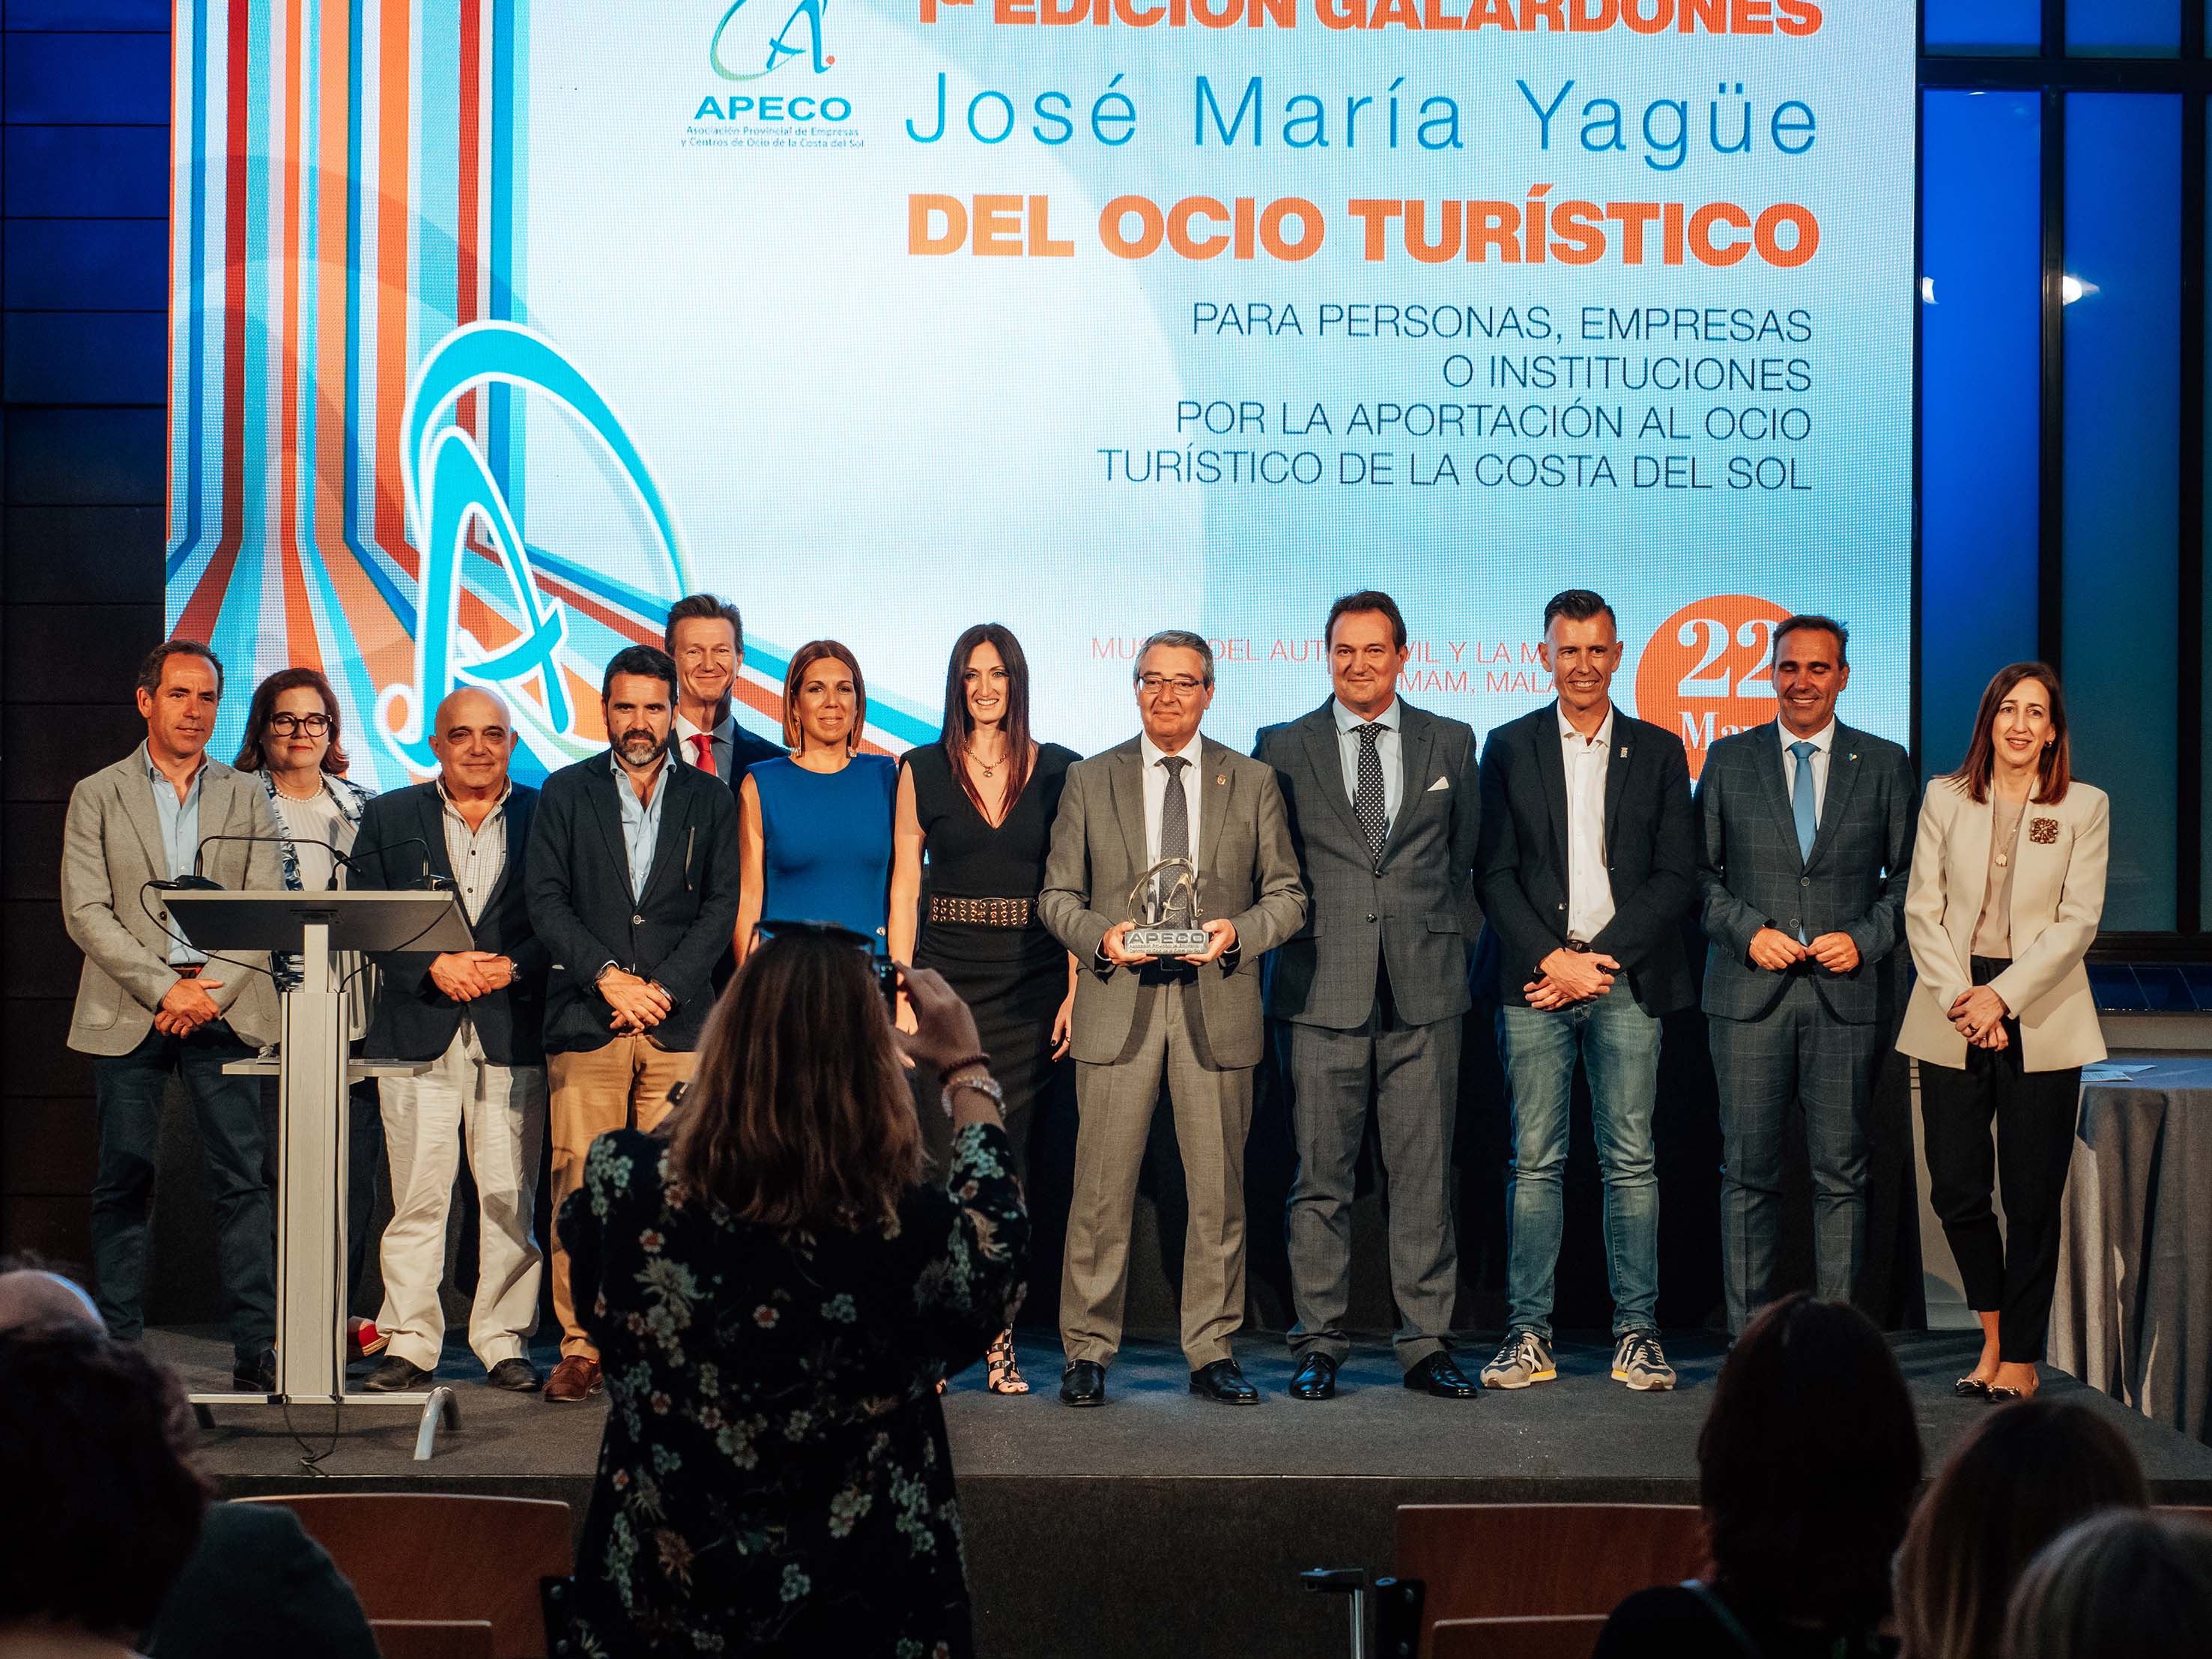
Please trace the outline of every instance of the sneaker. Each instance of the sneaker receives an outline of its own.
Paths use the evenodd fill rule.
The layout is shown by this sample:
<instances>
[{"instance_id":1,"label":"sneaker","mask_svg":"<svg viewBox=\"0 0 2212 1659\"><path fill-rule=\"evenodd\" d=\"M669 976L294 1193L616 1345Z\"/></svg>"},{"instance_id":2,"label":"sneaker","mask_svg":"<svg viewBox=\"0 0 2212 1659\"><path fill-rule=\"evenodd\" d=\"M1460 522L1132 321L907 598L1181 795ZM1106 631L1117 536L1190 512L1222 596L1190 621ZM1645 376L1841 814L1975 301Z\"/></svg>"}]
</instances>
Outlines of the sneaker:
<instances>
[{"instance_id":1,"label":"sneaker","mask_svg":"<svg viewBox=\"0 0 2212 1659\"><path fill-rule=\"evenodd\" d=\"M1611 1376L1633 1391L1658 1391L1673 1389L1677 1376L1666 1359L1656 1331L1636 1329L1620 1337L1613 1360Z\"/></svg>"},{"instance_id":2,"label":"sneaker","mask_svg":"<svg viewBox=\"0 0 2212 1659\"><path fill-rule=\"evenodd\" d=\"M1492 1360L1480 1370L1480 1382L1486 1389L1518 1389L1537 1382L1555 1380L1557 1374L1553 1357L1546 1342L1534 1333L1525 1330L1509 1331Z\"/></svg>"},{"instance_id":3,"label":"sneaker","mask_svg":"<svg viewBox=\"0 0 2212 1659\"><path fill-rule=\"evenodd\" d=\"M349 1357L356 1359L374 1357L384 1352L389 1344L389 1334L380 1330L372 1319L357 1316L349 1319Z\"/></svg>"}]
</instances>

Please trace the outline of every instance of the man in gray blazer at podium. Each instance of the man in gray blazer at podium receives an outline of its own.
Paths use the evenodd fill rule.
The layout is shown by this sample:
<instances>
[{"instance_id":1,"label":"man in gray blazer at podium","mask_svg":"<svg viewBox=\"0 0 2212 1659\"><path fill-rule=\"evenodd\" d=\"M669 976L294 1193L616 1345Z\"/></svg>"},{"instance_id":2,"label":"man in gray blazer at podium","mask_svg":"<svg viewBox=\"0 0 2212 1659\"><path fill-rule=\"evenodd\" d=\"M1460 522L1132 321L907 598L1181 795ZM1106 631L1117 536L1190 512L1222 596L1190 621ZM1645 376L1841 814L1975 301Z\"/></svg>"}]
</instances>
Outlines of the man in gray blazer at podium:
<instances>
[{"instance_id":1,"label":"man in gray blazer at podium","mask_svg":"<svg viewBox=\"0 0 2212 1659\"><path fill-rule=\"evenodd\" d=\"M172 1073L180 1075L193 1109L216 1218L216 1261L234 1344L234 1383L249 1393L275 1390L274 1235L257 1079L224 1074L223 1066L279 1036L278 1006L264 952L240 952L216 963L179 938L155 881L203 875L228 890L283 889L277 827L259 782L206 757L222 692L222 664L204 643L174 638L155 647L141 665L136 695L147 738L127 757L79 782L65 817L61 882L64 926L85 957L68 1040L70 1048L92 1056L100 1142L92 1199L91 1237L99 1311L113 1335L133 1341L140 1337L164 1090Z\"/></svg>"},{"instance_id":2,"label":"man in gray blazer at podium","mask_svg":"<svg viewBox=\"0 0 2212 1659\"><path fill-rule=\"evenodd\" d=\"M1152 635L1139 653L1134 673L1142 735L1070 769L1051 839L1038 910L1047 927L1082 963L1072 1024L1080 1123L1061 1286L1060 1325L1066 1359L1060 1398L1071 1407L1103 1404L1105 1370L1120 1345L1133 1210L1147 1136L1164 1073L1187 1179L1188 1216L1181 1297L1181 1333L1194 1395L1228 1404L1258 1403L1230 1350L1244 1304L1243 1156L1262 1042L1259 959L1300 925L1306 905L1276 778L1270 769L1198 734L1214 690L1213 654L1203 636L1173 629ZM1169 923L1201 926L1210 939L1205 951L1165 961L1127 951L1131 889L1161 860L1182 857L1196 866L1195 912L1188 896L1170 902Z\"/></svg>"},{"instance_id":3,"label":"man in gray blazer at podium","mask_svg":"<svg viewBox=\"0 0 2212 1659\"><path fill-rule=\"evenodd\" d=\"M1698 789L1704 925L1710 945L1704 994L1723 1133L1723 1262L1727 1315L1734 1335L1771 1295L1781 1217L1782 1145L1788 1115L1802 1113L1814 1192L1816 1289L1822 1299L1849 1300L1856 1290L1864 1252L1869 1110L1875 1074L1896 1025L1881 966L1900 941L1918 793L1909 755L1897 744L1839 723L1833 708L1849 678L1846 629L1828 617L1802 614L1775 624L1771 675L1780 719L1721 739L1709 750Z\"/></svg>"},{"instance_id":4,"label":"man in gray blazer at podium","mask_svg":"<svg viewBox=\"0 0 2212 1659\"><path fill-rule=\"evenodd\" d=\"M1389 595L1368 590L1337 599L1324 627L1334 696L1311 714L1261 732L1255 754L1277 774L1311 902L1307 924L1279 949L1270 975L1267 1012L1283 1024L1298 1167L1286 1218L1297 1322L1289 1337L1298 1365L1289 1391L1300 1400L1329 1400L1350 1343L1341 1327L1348 1308L1355 1173L1371 1094L1388 1193L1391 1283L1401 1323L1394 1342L1407 1387L1449 1399L1480 1397L1448 1350L1458 1280L1451 1152L1470 945L1480 927L1474 872L1481 817L1474 735L1468 725L1407 706L1396 689L1408 653L1405 622Z\"/></svg>"}]
</instances>

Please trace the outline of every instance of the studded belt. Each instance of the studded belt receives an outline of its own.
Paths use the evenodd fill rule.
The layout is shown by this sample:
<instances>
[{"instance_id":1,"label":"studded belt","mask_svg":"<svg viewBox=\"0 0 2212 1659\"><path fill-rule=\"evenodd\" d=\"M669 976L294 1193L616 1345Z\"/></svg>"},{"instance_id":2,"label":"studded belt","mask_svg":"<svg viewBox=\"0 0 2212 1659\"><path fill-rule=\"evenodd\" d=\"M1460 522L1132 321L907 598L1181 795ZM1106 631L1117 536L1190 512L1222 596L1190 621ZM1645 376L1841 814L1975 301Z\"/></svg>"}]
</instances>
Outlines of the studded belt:
<instances>
[{"instance_id":1,"label":"studded belt","mask_svg":"<svg viewBox=\"0 0 2212 1659\"><path fill-rule=\"evenodd\" d=\"M1009 928L1025 928L1032 923L1033 901L1025 897L970 897L932 894L929 917L932 922L961 924Z\"/></svg>"}]
</instances>

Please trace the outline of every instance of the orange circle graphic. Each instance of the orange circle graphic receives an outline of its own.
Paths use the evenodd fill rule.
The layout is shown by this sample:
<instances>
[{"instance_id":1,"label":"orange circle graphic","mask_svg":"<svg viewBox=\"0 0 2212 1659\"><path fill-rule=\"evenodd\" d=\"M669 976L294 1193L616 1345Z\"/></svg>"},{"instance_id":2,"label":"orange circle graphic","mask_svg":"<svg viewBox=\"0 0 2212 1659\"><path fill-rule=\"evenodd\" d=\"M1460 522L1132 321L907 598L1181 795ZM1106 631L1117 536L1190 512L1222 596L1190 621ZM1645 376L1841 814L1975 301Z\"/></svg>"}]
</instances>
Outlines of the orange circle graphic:
<instances>
[{"instance_id":1,"label":"orange circle graphic","mask_svg":"<svg viewBox=\"0 0 2212 1659\"><path fill-rule=\"evenodd\" d=\"M1686 744L1692 778L1699 776L1705 753L1717 738L1776 720L1778 711L1771 680L1772 628L1790 613L1769 599L1745 594L1721 594L1701 599L1680 608L1656 630L1644 647L1636 676L1638 716L1674 732Z\"/></svg>"}]
</instances>

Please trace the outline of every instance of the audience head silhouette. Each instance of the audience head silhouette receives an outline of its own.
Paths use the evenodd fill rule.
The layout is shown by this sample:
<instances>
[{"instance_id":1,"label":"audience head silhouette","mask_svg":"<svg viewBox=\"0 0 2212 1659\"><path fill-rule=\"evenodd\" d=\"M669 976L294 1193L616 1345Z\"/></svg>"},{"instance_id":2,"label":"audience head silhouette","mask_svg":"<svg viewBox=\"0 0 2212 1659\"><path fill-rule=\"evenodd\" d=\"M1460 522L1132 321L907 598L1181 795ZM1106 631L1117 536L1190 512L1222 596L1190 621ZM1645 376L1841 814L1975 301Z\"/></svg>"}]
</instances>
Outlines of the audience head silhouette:
<instances>
[{"instance_id":1,"label":"audience head silhouette","mask_svg":"<svg viewBox=\"0 0 2212 1659\"><path fill-rule=\"evenodd\" d=\"M1960 1444L1915 1512L1895 1569L1897 1613L1906 1659L1998 1659L2008 1599L2021 1573L2038 1551L2074 1522L2100 1510L2147 1509L2149 1493L2132 1450L2112 1424L2083 1404L2034 1401L2011 1405L1984 1418Z\"/></svg>"},{"instance_id":2,"label":"audience head silhouette","mask_svg":"<svg viewBox=\"0 0 2212 1659\"><path fill-rule=\"evenodd\" d=\"M1698 1444L1702 1504L1708 1525L1711 1583L1734 1607L1761 1617L1838 1629L1864 1629L1883 1616L1888 1605L1891 1560L1904 1532L1922 1471L1922 1451L1911 1401L1892 1351L1873 1323L1854 1309L1799 1293L1771 1305L1750 1322L1723 1366Z\"/></svg>"},{"instance_id":3,"label":"audience head silhouette","mask_svg":"<svg viewBox=\"0 0 2212 1659\"><path fill-rule=\"evenodd\" d=\"M921 1177L921 1142L913 1099L872 963L857 937L837 929L786 928L750 952L709 1024L694 1079L673 1119L671 1175L684 1188L726 1205L736 1218L787 1231L846 1229L895 1218L901 1196Z\"/></svg>"},{"instance_id":4,"label":"audience head silhouette","mask_svg":"<svg viewBox=\"0 0 2212 1659\"><path fill-rule=\"evenodd\" d=\"M2200 1523L2130 1510L2107 1511L2078 1522L2038 1553L2021 1577L2007 1621L2003 1659L2195 1659L2204 1653L2212 1632L2212 1531Z\"/></svg>"},{"instance_id":5,"label":"audience head silhouette","mask_svg":"<svg viewBox=\"0 0 2212 1659\"><path fill-rule=\"evenodd\" d=\"M94 1322L65 1312L0 1334L0 1461L15 1500L0 1505L0 1635L128 1646L151 1624L170 1585L194 1551L209 1496L190 1456L193 1431L180 1384L136 1347L111 1341ZM41 1286L17 1284L11 1292L40 1293Z\"/></svg>"}]
</instances>

